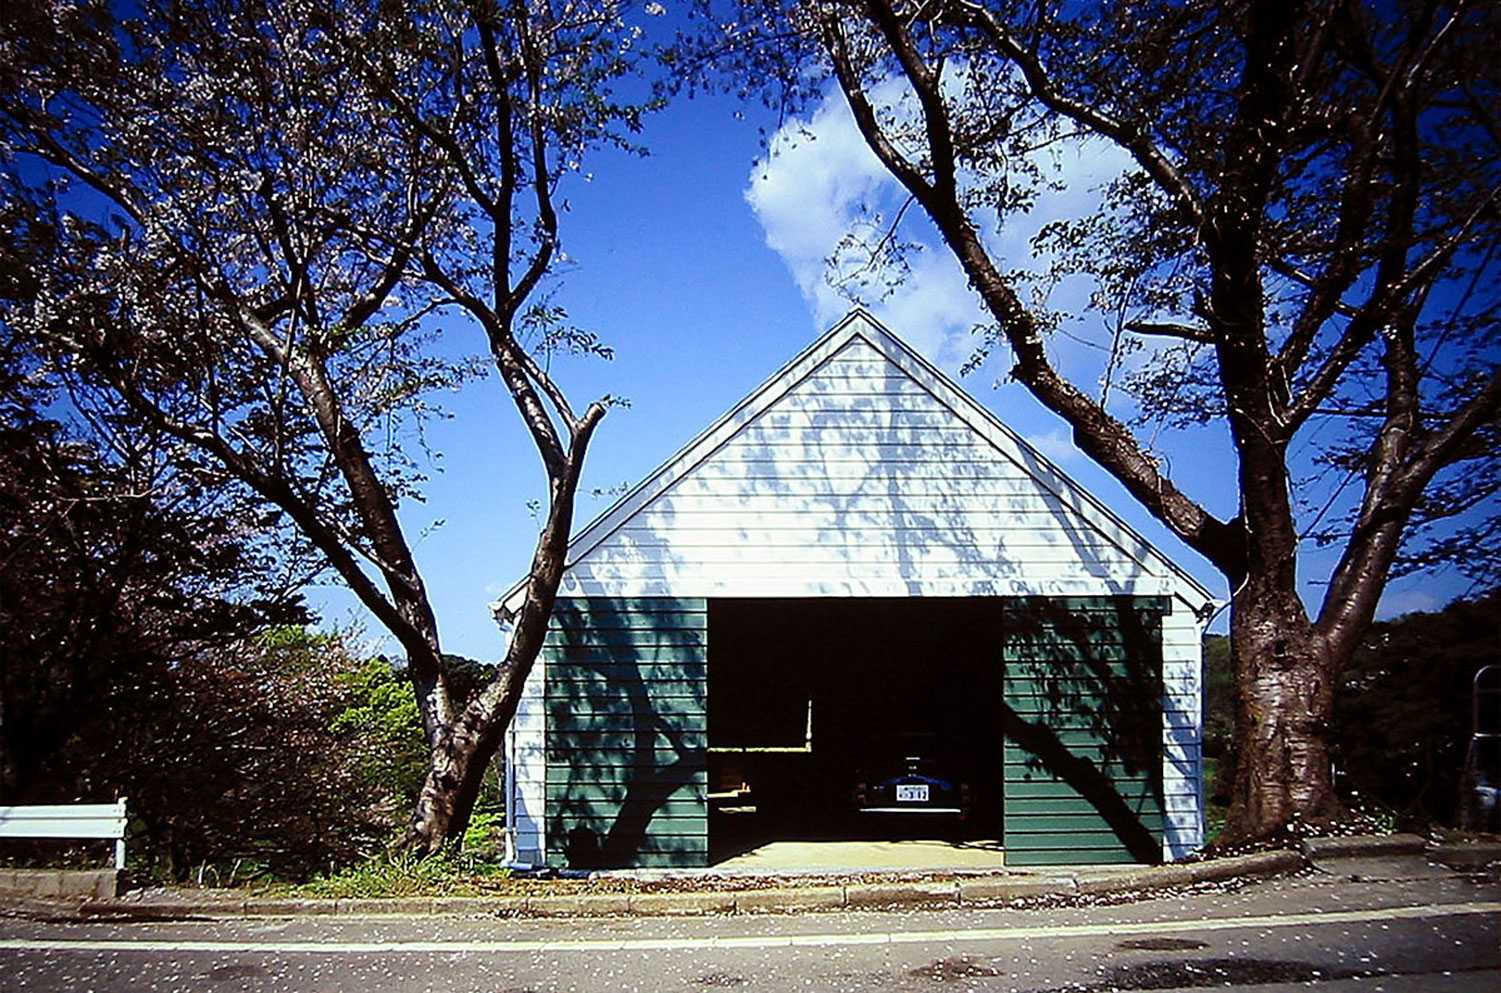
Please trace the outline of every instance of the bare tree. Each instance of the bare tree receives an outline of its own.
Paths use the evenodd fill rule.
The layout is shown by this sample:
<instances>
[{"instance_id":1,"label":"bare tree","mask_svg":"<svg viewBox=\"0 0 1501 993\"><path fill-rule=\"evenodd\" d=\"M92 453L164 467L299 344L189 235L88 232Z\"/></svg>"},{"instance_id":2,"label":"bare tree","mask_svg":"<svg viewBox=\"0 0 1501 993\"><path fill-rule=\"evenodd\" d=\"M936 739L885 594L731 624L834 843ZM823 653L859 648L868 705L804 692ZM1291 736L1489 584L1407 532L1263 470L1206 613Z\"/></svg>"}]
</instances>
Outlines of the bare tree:
<instances>
[{"instance_id":1,"label":"bare tree","mask_svg":"<svg viewBox=\"0 0 1501 993\"><path fill-rule=\"evenodd\" d=\"M1177 535L1217 567L1233 592L1230 619L1237 688L1236 740L1239 759L1225 840L1261 837L1339 815L1326 733L1335 689L1394 569L1431 566L1459 553L1493 582L1495 557L1476 538L1497 533L1497 256L1501 199L1500 18L1494 5L1453 2L1370 3L1130 2L1079 5L941 0L751 0L688 48L684 58L727 65L738 85L785 103L837 88L871 150L939 232L993 320L983 346L1010 350L1010 375L1071 427L1075 443ZM1096 396L1061 373L1047 344L1059 321L997 253L991 233L1029 205L1050 174L1045 150L1064 140L1115 150L1130 163L1095 213L1046 227L1036 243L1053 260L1048 279L1079 272L1093 277L1118 389ZM1141 426L1219 423L1236 458L1239 512L1226 520L1180 489ZM1300 548L1314 540L1340 547L1322 602L1308 608L1299 592ZM1129 342L1150 343L1145 360L1122 355ZM875 90L896 81L902 97L883 103Z\"/></svg>"},{"instance_id":2,"label":"bare tree","mask_svg":"<svg viewBox=\"0 0 1501 993\"><path fill-rule=\"evenodd\" d=\"M528 321L545 329L533 346L606 351L549 307L527 309L554 266L559 236L553 189L587 151L638 125L638 108L611 102L610 83L632 71L632 33L614 5L464 2L337 4L308 0L146 2L125 17L112 4L17 3L0 12L0 144L7 212L29 217L48 235L29 240L15 265L28 272L36 295L7 309L2 319L39 342L59 370L171 437L199 477L249 489L314 550L401 646L407 658L434 763L407 841L424 853L462 832L483 774L539 647L561 568L577 478L601 403L578 415L520 335ZM453 306L482 325L501 377L537 441L550 482L548 519L539 542L528 609L494 683L457 714L446 685L436 617L397 510L420 490L421 464L403 449L419 444L435 390L454 386L482 367L435 358L436 312Z\"/></svg>"},{"instance_id":3,"label":"bare tree","mask_svg":"<svg viewBox=\"0 0 1501 993\"><path fill-rule=\"evenodd\" d=\"M548 481L549 502L532 560L525 601L513 626L506 656L495 677L434 739L433 763L413 815L409 844L429 850L463 829L487 766L519 704L521 690L542 645L563 569L583 459L594 430L613 401L608 396L578 411L525 343L532 340L542 352L611 353L593 334L569 324L566 314L537 293L557 261L560 243L557 189L566 176L580 171L586 153L604 144L640 153L631 139L656 98L634 103L617 98L611 86L634 68L638 31L624 22L625 5L615 0L554 4L532 0L501 0L369 21L361 30L342 30L340 41L370 92L390 110L399 140L426 143L456 192L453 214L468 233L459 241L422 243L414 260L419 277L439 295L439 302L479 327L489 346L490 355L538 450Z\"/></svg>"}]
</instances>

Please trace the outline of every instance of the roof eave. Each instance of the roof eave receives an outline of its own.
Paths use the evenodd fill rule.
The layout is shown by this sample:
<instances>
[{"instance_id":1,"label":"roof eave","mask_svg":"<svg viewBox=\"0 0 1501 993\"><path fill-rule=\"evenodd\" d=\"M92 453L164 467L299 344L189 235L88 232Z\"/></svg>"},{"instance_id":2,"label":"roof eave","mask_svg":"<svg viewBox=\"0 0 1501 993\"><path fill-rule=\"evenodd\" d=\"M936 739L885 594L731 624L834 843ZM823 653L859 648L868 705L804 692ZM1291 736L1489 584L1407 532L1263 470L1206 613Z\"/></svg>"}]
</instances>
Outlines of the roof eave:
<instances>
[{"instance_id":1,"label":"roof eave","mask_svg":"<svg viewBox=\"0 0 1501 993\"><path fill-rule=\"evenodd\" d=\"M951 408L960 407L999 432L1083 502L1126 535L1165 568L1175 587L1175 595L1199 617L1220 603L1198 580L1113 513L1107 506L1014 431L945 374L867 312L858 306L662 463L570 539L565 558L565 570L607 538L639 509L631 504L645 504L708 457L725 439L718 436L744 414L742 425L751 421L821 363L824 352L838 351L853 337L863 337L890 359L906 358L939 384L953 401ZM506 624L516 616L524 603L529 576L516 583L490 607L499 624ZM870 336L861 334L863 324L886 344L878 345Z\"/></svg>"}]
</instances>

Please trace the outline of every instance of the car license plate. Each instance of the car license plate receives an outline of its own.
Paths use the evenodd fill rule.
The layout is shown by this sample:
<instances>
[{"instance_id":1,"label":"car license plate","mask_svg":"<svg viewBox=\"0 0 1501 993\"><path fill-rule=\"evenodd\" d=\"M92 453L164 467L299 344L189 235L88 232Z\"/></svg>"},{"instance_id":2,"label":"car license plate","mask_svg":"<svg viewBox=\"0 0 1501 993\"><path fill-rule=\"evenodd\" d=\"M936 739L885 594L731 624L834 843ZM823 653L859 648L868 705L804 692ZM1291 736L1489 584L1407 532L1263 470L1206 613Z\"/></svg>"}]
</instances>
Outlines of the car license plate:
<instances>
[{"instance_id":1,"label":"car license plate","mask_svg":"<svg viewBox=\"0 0 1501 993\"><path fill-rule=\"evenodd\" d=\"M900 803L907 802L920 803L929 801L929 787L926 783L918 785L896 785L896 800Z\"/></svg>"}]
</instances>

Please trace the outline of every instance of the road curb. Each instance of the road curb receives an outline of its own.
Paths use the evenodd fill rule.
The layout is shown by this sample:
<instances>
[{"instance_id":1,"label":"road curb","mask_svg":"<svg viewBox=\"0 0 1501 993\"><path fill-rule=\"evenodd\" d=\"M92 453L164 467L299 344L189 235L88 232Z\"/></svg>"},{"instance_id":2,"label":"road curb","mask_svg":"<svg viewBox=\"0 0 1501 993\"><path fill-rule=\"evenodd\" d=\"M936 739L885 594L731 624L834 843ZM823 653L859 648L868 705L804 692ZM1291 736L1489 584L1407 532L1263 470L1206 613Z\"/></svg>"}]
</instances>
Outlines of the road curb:
<instances>
[{"instance_id":1,"label":"road curb","mask_svg":"<svg viewBox=\"0 0 1501 993\"><path fill-rule=\"evenodd\" d=\"M630 914L631 894L621 893L617 894L562 894L542 896L527 896L526 908L528 916L558 917L607 916L621 916Z\"/></svg>"},{"instance_id":2,"label":"road curb","mask_svg":"<svg viewBox=\"0 0 1501 993\"><path fill-rule=\"evenodd\" d=\"M704 891L677 893L646 893L632 894L629 902L631 914L635 916L679 916L735 913L737 893L725 891Z\"/></svg>"},{"instance_id":3,"label":"road curb","mask_svg":"<svg viewBox=\"0 0 1501 993\"><path fill-rule=\"evenodd\" d=\"M201 920L231 918L247 916L273 916L249 909L252 903L269 905L276 904L284 905L293 901L273 900L256 901L247 899L231 900L202 900L182 899L142 902L121 899L112 901L90 900L74 905L73 913L82 918L93 919L160 920Z\"/></svg>"},{"instance_id":4,"label":"road curb","mask_svg":"<svg viewBox=\"0 0 1501 993\"><path fill-rule=\"evenodd\" d=\"M1501 865L1501 842L1466 841L1441 843L1433 846L1427 851L1429 859L1452 869L1463 872L1482 872L1494 866Z\"/></svg>"},{"instance_id":5,"label":"road curb","mask_svg":"<svg viewBox=\"0 0 1501 993\"><path fill-rule=\"evenodd\" d=\"M984 877L961 879L958 884L960 903L967 905L990 905L1026 899L1067 897L1079 893L1078 881L1071 876L1037 878L1015 877Z\"/></svg>"},{"instance_id":6,"label":"road curb","mask_svg":"<svg viewBox=\"0 0 1501 993\"><path fill-rule=\"evenodd\" d=\"M902 907L958 907L960 900L958 883L954 881L945 882L883 883L853 883L845 886L844 906L848 909Z\"/></svg>"},{"instance_id":7,"label":"road curb","mask_svg":"<svg viewBox=\"0 0 1501 993\"><path fill-rule=\"evenodd\" d=\"M1428 843L1423 837L1413 834L1396 833L1387 835L1363 835L1305 838L1298 845L1304 856L1313 861L1334 858L1353 858L1396 855L1421 854L1426 850Z\"/></svg>"},{"instance_id":8,"label":"road curb","mask_svg":"<svg viewBox=\"0 0 1501 993\"><path fill-rule=\"evenodd\" d=\"M436 898L399 898L344 898L334 901L336 906L335 914L360 916L373 915L426 915L436 912Z\"/></svg>"},{"instance_id":9,"label":"road curb","mask_svg":"<svg viewBox=\"0 0 1501 993\"><path fill-rule=\"evenodd\" d=\"M1306 859L1297 852L1289 850L1273 850L1191 864L1196 871L1194 883L1225 881L1246 876L1272 875L1297 871L1306 867Z\"/></svg>"},{"instance_id":10,"label":"road curb","mask_svg":"<svg viewBox=\"0 0 1501 993\"><path fill-rule=\"evenodd\" d=\"M736 914L794 913L808 911L844 910L846 894L844 886L821 886L817 887L784 887L734 892Z\"/></svg>"},{"instance_id":11,"label":"road curb","mask_svg":"<svg viewBox=\"0 0 1501 993\"><path fill-rule=\"evenodd\" d=\"M1305 865L1304 857L1295 851L1279 850L1198 862L1128 868L1113 872L1061 872L1045 875L1010 874L966 876L953 880L888 881L736 890L689 890L675 892L550 894L473 897L324 899L250 898L235 901L182 899L169 901L93 900L53 907L53 911L93 918L286 917L309 915L357 916L442 915L555 917L670 916L791 913L899 907L933 909L1002 904L1031 899L1065 900L1077 897L1137 893L1297 871Z\"/></svg>"}]
</instances>

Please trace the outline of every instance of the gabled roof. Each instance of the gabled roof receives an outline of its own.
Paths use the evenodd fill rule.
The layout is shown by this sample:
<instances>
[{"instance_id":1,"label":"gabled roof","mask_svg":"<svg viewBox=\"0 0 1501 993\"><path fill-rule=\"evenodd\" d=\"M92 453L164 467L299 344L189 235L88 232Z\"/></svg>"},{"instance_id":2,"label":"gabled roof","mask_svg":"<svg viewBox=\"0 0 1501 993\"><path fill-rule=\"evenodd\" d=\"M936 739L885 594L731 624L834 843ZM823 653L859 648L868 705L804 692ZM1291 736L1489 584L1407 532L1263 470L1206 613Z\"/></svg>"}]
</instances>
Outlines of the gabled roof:
<instances>
[{"instance_id":1,"label":"gabled roof","mask_svg":"<svg viewBox=\"0 0 1501 993\"><path fill-rule=\"evenodd\" d=\"M569 568L587 555L667 489L686 476L833 355L859 338L928 392L1005 457L1023 467L1042 488L1052 493L1073 513L1150 572L1170 577L1172 590L1197 612L1215 599L1192 575L1177 565L939 370L864 310L856 308L576 534L570 541L567 559ZM527 580L523 578L492 606L500 619L512 617L522 604Z\"/></svg>"}]
</instances>

